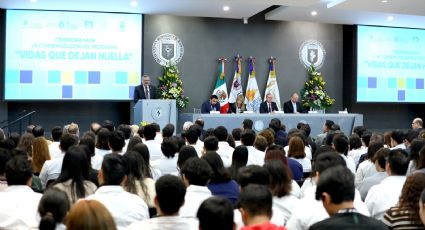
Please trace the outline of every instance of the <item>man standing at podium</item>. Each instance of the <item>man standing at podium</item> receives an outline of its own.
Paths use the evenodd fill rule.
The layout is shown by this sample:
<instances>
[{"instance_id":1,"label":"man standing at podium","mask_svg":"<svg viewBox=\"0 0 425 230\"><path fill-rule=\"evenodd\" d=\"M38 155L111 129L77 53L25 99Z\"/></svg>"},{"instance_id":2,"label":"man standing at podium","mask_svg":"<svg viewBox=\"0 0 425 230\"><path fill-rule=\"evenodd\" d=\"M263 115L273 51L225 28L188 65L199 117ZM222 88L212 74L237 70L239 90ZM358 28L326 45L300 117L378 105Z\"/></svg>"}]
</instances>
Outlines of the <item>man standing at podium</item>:
<instances>
[{"instance_id":1,"label":"man standing at podium","mask_svg":"<svg viewBox=\"0 0 425 230\"><path fill-rule=\"evenodd\" d=\"M210 113L210 111L220 111L220 103L218 101L218 97L215 95L211 95L210 99L209 101L205 101L202 105L201 109L201 113L206 114L206 113Z\"/></svg>"},{"instance_id":2,"label":"man standing at podium","mask_svg":"<svg viewBox=\"0 0 425 230\"><path fill-rule=\"evenodd\" d=\"M134 88L134 101L136 104L138 100L143 99L156 99L156 87L150 85L150 77L147 75L143 75L142 80L142 84Z\"/></svg>"}]
</instances>

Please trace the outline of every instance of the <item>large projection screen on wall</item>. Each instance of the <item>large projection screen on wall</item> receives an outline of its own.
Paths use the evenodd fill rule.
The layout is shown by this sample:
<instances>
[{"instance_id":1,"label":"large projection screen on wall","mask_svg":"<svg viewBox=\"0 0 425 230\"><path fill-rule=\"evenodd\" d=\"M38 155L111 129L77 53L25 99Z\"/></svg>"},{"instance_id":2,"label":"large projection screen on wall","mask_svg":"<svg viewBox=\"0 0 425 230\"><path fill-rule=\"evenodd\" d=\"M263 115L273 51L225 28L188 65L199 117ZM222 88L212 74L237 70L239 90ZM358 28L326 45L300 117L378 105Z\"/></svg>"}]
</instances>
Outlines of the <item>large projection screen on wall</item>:
<instances>
[{"instance_id":1,"label":"large projection screen on wall","mask_svg":"<svg viewBox=\"0 0 425 230\"><path fill-rule=\"evenodd\" d=\"M142 15L138 14L105 13L89 12L39 11L27 10L6 10L6 17L5 86L5 100L132 100L134 87L140 83L142 56Z\"/></svg>"},{"instance_id":2,"label":"large projection screen on wall","mask_svg":"<svg viewBox=\"0 0 425 230\"><path fill-rule=\"evenodd\" d=\"M419 29L396 28L367 26L358 26L357 73L357 102L379 102L402 103L420 103L425 102L425 92L424 88L425 70L425 30Z\"/></svg>"}]
</instances>

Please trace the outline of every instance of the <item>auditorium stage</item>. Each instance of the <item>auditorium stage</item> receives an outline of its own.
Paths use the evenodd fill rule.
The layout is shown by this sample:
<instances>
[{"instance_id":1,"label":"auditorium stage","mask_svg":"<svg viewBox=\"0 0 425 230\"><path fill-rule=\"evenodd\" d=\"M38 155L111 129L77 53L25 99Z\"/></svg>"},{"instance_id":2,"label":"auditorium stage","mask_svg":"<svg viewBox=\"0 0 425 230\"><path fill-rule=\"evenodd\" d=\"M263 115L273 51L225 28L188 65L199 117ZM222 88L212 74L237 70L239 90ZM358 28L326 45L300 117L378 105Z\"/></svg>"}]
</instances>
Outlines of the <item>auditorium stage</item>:
<instances>
[{"instance_id":1,"label":"auditorium stage","mask_svg":"<svg viewBox=\"0 0 425 230\"><path fill-rule=\"evenodd\" d=\"M363 114L204 114L182 113L179 118L179 130L180 132L185 121L189 121L194 122L197 118L202 118L205 124L204 129L214 128L221 125L227 127L229 134L235 128L241 127L241 125L244 119L251 119L254 123L253 127L255 131L259 131L267 127L271 119L276 118L280 119L286 127L287 131L293 128L296 128L297 123L301 121L305 121L311 126L311 136L315 136L322 133L322 128L325 120L333 120L336 124L340 125L342 131L347 135L351 134L353 127L363 125Z\"/></svg>"}]
</instances>

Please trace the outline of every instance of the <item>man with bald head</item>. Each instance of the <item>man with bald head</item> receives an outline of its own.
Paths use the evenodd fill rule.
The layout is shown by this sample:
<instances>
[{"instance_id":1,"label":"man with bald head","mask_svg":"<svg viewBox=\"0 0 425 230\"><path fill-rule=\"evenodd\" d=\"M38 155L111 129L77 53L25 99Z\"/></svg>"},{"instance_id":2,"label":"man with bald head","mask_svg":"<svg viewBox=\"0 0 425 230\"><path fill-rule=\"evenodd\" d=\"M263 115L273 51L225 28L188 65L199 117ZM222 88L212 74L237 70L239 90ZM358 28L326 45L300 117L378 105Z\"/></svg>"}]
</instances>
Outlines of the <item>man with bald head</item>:
<instances>
[{"instance_id":1,"label":"man with bald head","mask_svg":"<svg viewBox=\"0 0 425 230\"><path fill-rule=\"evenodd\" d=\"M417 131L420 132L423 128L423 122L421 118L415 118L412 122L412 129Z\"/></svg>"},{"instance_id":2,"label":"man with bald head","mask_svg":"<svg viewBox=\"0 0 425 230\"><path fill-rule=\"evenodd\" d=\"M284 113L294 113L298 114L299 113L303 113L303 109L301 104L299 101L299 95L295 92L293 93L292 94L290 100L284 103Z\"/></svg>"}]
</instances>

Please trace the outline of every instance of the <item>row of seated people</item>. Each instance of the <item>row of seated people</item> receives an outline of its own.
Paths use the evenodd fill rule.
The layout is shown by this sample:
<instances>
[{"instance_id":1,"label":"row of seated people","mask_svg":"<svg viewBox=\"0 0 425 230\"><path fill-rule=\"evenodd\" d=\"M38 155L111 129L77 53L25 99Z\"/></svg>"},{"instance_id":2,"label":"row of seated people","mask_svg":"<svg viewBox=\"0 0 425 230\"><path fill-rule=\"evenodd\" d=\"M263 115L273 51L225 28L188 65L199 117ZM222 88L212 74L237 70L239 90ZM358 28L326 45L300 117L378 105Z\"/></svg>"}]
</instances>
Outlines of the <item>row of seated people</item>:
<instances>
[{"instance_id":1,"label":"row of seated people","mask_svg":"<svg viewBox=\"0 0 425 230\"><path fill-rule=\"evenodd\" d=\"M156 200L156 183L164 175L177 175L186 186L185 201L178 212L180 217L197 221L202 221L197 216L198 208L206 199L212 196L224 197L235 209L233 221L238 229L248 226L244 212L240 209L241 195L239 189L253 183L268 187L273 198L272 206L273 214L266 215L275 226L286 226L290 229L307 229L319 222L328 218L331 213L323 202L317 200L317 189L321 174L329 168L339 164L350 170L355 188L353 201L357 212L365 216L372 216L389 226L400 224L424 228L419 219L419 199L422 188L421 158L413 159L412 155L422 156L423 139L418 134L411 142L406 141L415 129L405 133L395 131L391 133L392 150L384 146L384 135L377 133L370 135L369 143L365 143L369 134L364 128L357 128L355 133L349 139L337 130L329 129L320 147L312 153L309 138L305 131L306 127L288 131L289 145L286 152L273 128L257 133L245 127L240 134L240 145L236 146L238 135L228 135L224 127L217 127L212 133L205 132L203 142L201 142L202 128L195 124L187 128L180 137L169 135L170 130L163 130L161 143L156 137L158 129L153 124L138 128L132 135L127 144L124 132L110 129L105 124L96 131L83 134L81 139L67 131L59 137L60 157L54 157L48 152L49 157L54 159L44 161L39 174L42 184L38 191L55 188L65 192L71 207L79 203L80 199L100 201L111 214L118 229L146 224L156 215L162 216ZM21 147L1 152L3 168L0 172L3 176L4 193L0 192L0 198L4 196L5 209L8 217L4 219L6 224L12 224L14 219L26 224L37 223L40 217L35 214L41 195L31 201L27 200L18 201L19 196L11 195L15 185L34 185L35 163L38 153L36 141L44 139L44 144L49 142L40 133L40 126L35 126L29 135L36 136L32 141L30 154ZM23 182L11 182L7 179L8 171L14 164L7 161L16 161L19 156L27 161L31 170L30 179ZM301 142L300 149L310 149L312 163L311 177L304 178L302 165L290 153L296 149L294 142ZM362 136L365 153L359 155L365 158L353 172L348 159L354 160L351 144L358 137ZM365 168L365 163L374 165L376 172L369 166L369 174L358 180L359 169ZM102 132L106 133L109 152L100 151L99 144L102 140ZM371 186L363 200L357 189L367 181ZM267 141L265 152L257 148L254 144L261 136ZM158 143L162 154L156 159L151 159L155 152L149 143ZM385 169L386 178L370 183L369 179L379 174ZM91 163L100 161L100 168L94 170ZM301 178L295 180L294 176L300 169L301 165ZM402 136L402 142L410 157L402 147L398 135ZM410 175L406 181L407 168L410 163ZM235 141L227 141L229 136L236 136ZM275 142L268 143L269 133ZM63 219L57 222L57 227L64 224ZM196 136L196 142L190 141L191 135ZM4 140L1 146L6 148L8 142ZM26 190L29 199L35 198ZM39 212L42 219L47 216ZM290 162L299 164L296 168ZM303 159L308 157L305 150ZM128 199L128 206L123 204ZM198 147L202 143L202 150ZM418 208L413 209L411 204Z\"/></svg>"}]
</instances>

